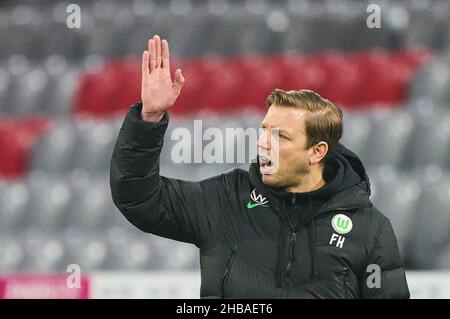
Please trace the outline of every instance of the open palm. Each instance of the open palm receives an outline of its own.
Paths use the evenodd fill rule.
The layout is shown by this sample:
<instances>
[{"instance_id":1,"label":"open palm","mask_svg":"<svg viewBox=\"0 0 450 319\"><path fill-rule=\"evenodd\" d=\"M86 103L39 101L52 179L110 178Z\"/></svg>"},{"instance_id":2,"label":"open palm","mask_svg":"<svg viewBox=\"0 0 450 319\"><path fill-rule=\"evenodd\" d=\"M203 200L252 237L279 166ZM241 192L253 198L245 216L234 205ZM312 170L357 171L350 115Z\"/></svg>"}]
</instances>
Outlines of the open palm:
<instances>
[{"instance_id":1,"label":"open palm","mask_svg":"<svg viewBox=\"0 0 450 319\"><path fill-rule=\"evenodd\" d=\"M166 40L161 41L159 36L155 35L148 43L148 50L143 51L142 62L142 76L141 97L143 105L142 110L142 118L147 121L159 121L163 115L175 102L180 93L185 80L180 69L176 69L174 81L172 81L170 70L169 46Z\"/></svg>"}]
</instances>

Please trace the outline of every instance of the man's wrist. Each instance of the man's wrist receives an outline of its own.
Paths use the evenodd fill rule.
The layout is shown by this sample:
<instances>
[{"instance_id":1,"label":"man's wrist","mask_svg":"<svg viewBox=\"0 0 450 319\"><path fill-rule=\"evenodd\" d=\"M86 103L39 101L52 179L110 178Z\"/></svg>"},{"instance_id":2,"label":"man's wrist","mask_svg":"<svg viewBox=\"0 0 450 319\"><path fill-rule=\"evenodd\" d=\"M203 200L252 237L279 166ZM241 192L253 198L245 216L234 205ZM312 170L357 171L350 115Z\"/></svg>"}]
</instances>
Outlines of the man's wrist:
<instances>
[{"instance_id":1,"label":"man's wrist","mask_svg":"<svg viewBox=\"0 0 450 319\"><path fill-rule=\"evenodd\" d=\"M152 122L157 123L155 122L160 122L164 115L164 112L145 112L142 108L141 115L141 119L147 122Z\"/></svg>"}]
</instances>

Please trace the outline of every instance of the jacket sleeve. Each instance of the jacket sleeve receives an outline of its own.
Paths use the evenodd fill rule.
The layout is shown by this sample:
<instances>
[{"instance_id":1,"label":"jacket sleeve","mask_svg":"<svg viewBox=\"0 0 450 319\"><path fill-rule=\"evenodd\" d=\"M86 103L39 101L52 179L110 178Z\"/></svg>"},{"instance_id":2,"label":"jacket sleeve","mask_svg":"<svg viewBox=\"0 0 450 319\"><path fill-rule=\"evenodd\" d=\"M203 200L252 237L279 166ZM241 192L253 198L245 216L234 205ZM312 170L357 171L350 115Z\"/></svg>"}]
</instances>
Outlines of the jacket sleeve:
<instances>
[{"instance_id":1,"label":"jacket sleeve","mask_svg":"<svg viewBox=\"0 0 450 319\"><path fill-rule=\"evenodd\" d=\"M216 176L200 182L193 182L167 178L159 175L159 157L163 142L164 135L168 124L168 114L166 113L161 121L157 123L144 122L140 117L142 104L138 103L130 108L121 128L112 156L110 166L110 183L113 201L118 208L128 221L143 231L164 237L199 245L203 238L212 232L217 224L217 213L221 198L217 189L223 185L224 175Z\"/></svg>"},{"instance_id":2,"label":"jacket sleeve","mask_svg":"<svg viewBox=\"0 0 450 319\"><path fill-rule=\"evenodd\" d=\"M396 237L389 219L385 217L380 225L378 235L375 240L375 245L371 253L367 264L365 276L363 276L361 283L361 298L378 299L408 299L410 295L406 279L405 273L397 243Z\"/></svg>"}]
</instances>

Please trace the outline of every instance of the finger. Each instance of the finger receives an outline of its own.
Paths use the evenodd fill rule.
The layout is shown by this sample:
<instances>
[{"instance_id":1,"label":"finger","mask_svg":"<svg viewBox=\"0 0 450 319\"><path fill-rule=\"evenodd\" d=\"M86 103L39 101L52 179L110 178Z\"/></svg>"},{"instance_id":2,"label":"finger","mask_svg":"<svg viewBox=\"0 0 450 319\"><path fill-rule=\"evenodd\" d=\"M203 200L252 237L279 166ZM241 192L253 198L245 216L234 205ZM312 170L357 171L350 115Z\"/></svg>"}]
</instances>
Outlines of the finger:
<instances>
[{"instance_id":1,"label":"finger","mask_svg":"<svg viewBox=\"0 0 450 319\"><path fill-rule=\"evenodd\" d=\"M149 40L149 44L150 60L150 72L154 70L156 67L156 58L155 41L152 39Z\"/></svg>"},{"instance_id":2,"label":"finger","mask_svg":"<svg viewBox=\"0 0 450 319\"><path fill-rule=\"evenodd\" d=\"M142 60L142 80L143 82L147 80L149 76L149 53L146 49L143 53Z\"/></svg>"},{"instance_id":3,"label":"finger","mask_svg":"<svg viewBox=\"0 0 450 319\"><path fill-rule=\"evenodd\" d=\"M154 36L154 37L156 49L156 68L160 68L161 66L161 44L160 37L157 35Z\"/></svg>"},{"instance_id":4,"label":"finger","mask_svg":"<svg viewBox=\"0 0 450 319\"><path fill-rule=\"evenodd\" d=\"M165 40L162 40L162 68L168 70L170 73L170 61L169 46L167 40L163 39Z\"/></svg>"},{"instance_id":5,"label":"finger","mask_svg":"<svg viewBox=\"0 0 450 319\"><path fill-rule=\"evenodd\" d=\"M184 78L180 69L177 69L175 73L175 79L173 84L174 88L178 91L180 91L183 86L185 82L185 78Z\"/></svg>"}]
</instances>

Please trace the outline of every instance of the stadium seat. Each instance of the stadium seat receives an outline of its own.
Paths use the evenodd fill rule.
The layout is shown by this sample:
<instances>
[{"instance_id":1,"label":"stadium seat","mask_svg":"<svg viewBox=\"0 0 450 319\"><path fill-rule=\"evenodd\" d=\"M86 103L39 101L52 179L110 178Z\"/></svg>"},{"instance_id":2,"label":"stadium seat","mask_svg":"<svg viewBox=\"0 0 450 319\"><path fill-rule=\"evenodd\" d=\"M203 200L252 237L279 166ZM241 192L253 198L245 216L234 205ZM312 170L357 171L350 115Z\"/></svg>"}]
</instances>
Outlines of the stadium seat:
<instances>
[{"instance_id":1,"label":"stadium seat","mask_svg":"<svg viewBox=\"0 0 450 319\"><path fill-rule=\"evenodd\" d=\"M31 151L31 149L37 138L45 132L50 129L51 123L50 119L43 118L15 119L11 119L0 119L0 147L2 150L0 157L0 178L15 178L19 177L26 172Z\"/></svg>"},{"instance_id":2,"label":"stadium seat","mask_svg":"<svg viewBox=\"0 0 450 319\"><path fill-rule=\"evenodd\" d=\"M344 112L344 122L343 134L341 142L347 147L360 157L363 163L366 163L368 160L368 153L370 148L369 139L373 132L371 127L372 123L369 116L365 114L354 113L348 112L350 113Z\"/></svg>"},{"instance_id":3,"label":"stadium seat","mask_svg":"<svg viewBox=\"0 0 450 319\"><path fill-rule=\"evenodd\" d=\"M404 163L414 166L432 164L442 166L449 166L450 143L449 116L447 112L431 110L423 110L416 113L415 112L416 122L414 133L408 146L408 154L409 162Z\"/></svg>"},{"instance_id":4,"label":"stadium seat","mask_svg":"<svg viewBox=\"0 0 450 319\"><path fill-rule=\"evenodd\" d=\"M438 264L438 255L445 247L450 229L450 214L449 210L450 204L450 180L448 174L443 172L439 167L431 166L422 172L422 176L419 180L423 186L424 191L418 202L416 212L413 218L413 225L411 231L414 235L410 239L410 243L411 249L409 253L413 267L424 269L430 269L435 268Z\"/></svg>"},{"instance_id":5,"label":"stadium seat","mask_svg":"<svg viewBox=\"0 0 450 319\"><path fill-rule=\"evenodd\" d=\"M29 175L26 181L30 195L29 205L27 209L26 224L24 225L45 231L50 231L62 227L66 221L67 210L72 194L71 190L61 177L56 175L48 175L44 172L40 171L33 171L33 173Z\"/></svg>"},{"instance_id":6,"label":"stadium seat","mask_svg":"<svg viewBox=\"0 0 450 319\"><path fill-rule=\"evenodd\" d=\"M94 171L106 170L111 156L115 141L116 132L113 131L112 121L105 121L79 120L75 122L77 138L74 148L73 159L73 166Z\"/></svg>"},{"instance_id":7,"label":"stadium seat","mask_svg":"<svg viewBox=\"0 0 450 319\"><path fill-rule=\"evenodd\" d=\"M44 170L51 173L63 172L74 166L73 161L75 148L75 144L77 139L77 133L76 128L72 121L63 120L56 122L53 130L49 132L40 139L38 141L33 149L31 161L31 165L33 169L37 169Z\"/></svg>"},{"instance_id":8,"label":"stadium seat","mask_svg":"<svg viewBox=\"0 0 450 319\"><path fill-rule=\"evenodd\" d=\"M408 251L408 243L412 230L414 217L416 213L416 209L422 190L415 174L405 172L396 170L392 165L382 165L376 170L370 173L370 177L372 190L372 194L371 198L372 202L385 216L389 218L394 229L400 249L406 260Z\"/></svg>"},{"instance_id":9,"label":"stadium seat","mask_svg":"<svg viewBox=\"0 0 450 319\"><path fill-rule=\"evenodd\" d=\"M1 233L5 234L10 231L19 230L23 226L27 219L26 218L30 207L29 205L30 195L31 195L27 186L23 181L2 181L0 184L0 204L2 208L0 211L0 225Z\"/></svg>"},{"instance_id":10,"label":"stadium seat","mask_svg":"<svg viewBox=\"0 0 450 319\"><path fill-rule=\"evenodd\" d=\"M18 240L17 235L12 233L7 236L5 232L0 237L0 245L2 248L0 251L0 260L2 261L0 264L0 273L5 274L19 272L23 269L24 257L25 259L23 248Z\"/></svg>"},{"instance_id":11,"label":"stadium seat","mask_svg":"<svg viewBox=\"0 0 450 319\"><path fill-rule=\"evenodd\" d=\"M29 228L24 230L21 241L23 246L24 254L23 271L30 272L48 273L64 271L67 265L63 264L65 254L62 241L61 241L56 232L41 231L34 228Z\"/></svg>"},{"instance_id":12,"label":"stadium seat","mask_svg":"<svg viewBox=\"0 0 450 319\"><path fill-rule=\"evenodd\" d=\"M383 111L381 110L373 114L373 118L372 133L369 141L368 158L367 164L377 166L387 163L401 168L401 164L410 160L404 157L409 145L411 135L414 129L414 122L411 115L403 111Z\"/></svg>"},{"instance_id":13,"label":"stadium seat","mask_svg":"<svg viewBox=\"0 0 450 319\"><path fill-rule=\"evenodd\" d=\"M432 61L423 65L415 75L411 84L410 91L410 101L413 101L425 98L429 98L434 104L448 109L450 104L450 94L448 88L448 84L450 80L450 63L445 55L441 56L438 56Z\"/></svg>"}]
</instances>

